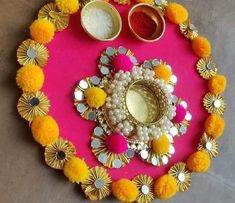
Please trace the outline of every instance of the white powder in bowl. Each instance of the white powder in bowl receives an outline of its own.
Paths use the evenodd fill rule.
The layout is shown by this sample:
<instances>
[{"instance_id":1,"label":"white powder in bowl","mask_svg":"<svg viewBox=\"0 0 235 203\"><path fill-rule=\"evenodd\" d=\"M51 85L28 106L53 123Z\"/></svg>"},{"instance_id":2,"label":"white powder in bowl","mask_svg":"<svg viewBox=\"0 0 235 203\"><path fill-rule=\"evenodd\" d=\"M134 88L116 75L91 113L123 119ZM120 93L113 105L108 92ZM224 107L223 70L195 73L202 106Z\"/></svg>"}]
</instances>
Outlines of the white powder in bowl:
<instances>
[{"instance_id":1,"label":"white powder in bowl","mask_svg":"<svg viewBox=\"0 0 235 203\"><path fill-rule=\"evenodd\" d=\"M89 33L98 38L102 39L106 39L110 37L112 35L113 31L113 20L110 14L102 9L98 8L88 8L84 11L84 15L82 16L82 20L85 27Z\"/></svg>"}]
</instances>

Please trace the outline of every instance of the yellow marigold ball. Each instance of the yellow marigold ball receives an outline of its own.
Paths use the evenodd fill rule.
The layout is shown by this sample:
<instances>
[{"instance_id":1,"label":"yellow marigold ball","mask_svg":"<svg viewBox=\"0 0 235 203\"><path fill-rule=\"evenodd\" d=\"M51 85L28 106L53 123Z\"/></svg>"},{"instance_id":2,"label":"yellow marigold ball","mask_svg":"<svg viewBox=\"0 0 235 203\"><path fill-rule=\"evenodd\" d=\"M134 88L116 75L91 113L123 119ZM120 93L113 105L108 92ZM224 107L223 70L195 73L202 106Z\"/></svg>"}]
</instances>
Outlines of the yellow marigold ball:
<instances>
[{"instance_id":1,"label":"yellow marigold ball","mask_svg":"<svg viewBox=\"0 0 235 203\"><path fill-rule=\"evenodd\" d=\"M166 14L165 14L169 20L173 23L178 24L182 23L188 19L188 14L189 16L187 9L180 4L176 3L171 3L167 6L166 10Z\"/></svg>"},{"instance_id":2,"label":"yellow marigold ball","mask_svg":"<svg viewBox=\"0 0 235 203\"><path fill-rule=\"evenodd\" d=\"M154 184L154 192L157 198L159 198L161 200L166 200L171 198L176 194L177 190L177 185L176 181L174 177L170 175L164 175L157 179Z\"/></svg>"},{"instance_id":3,"label":"yellow marigold ball","mask_svg":"<svg viewBox=\"0 0 235 203\"><path fill-rule=\"evenodd\" d=\"M55 0L55 2L57 6L60 11L66 14L73 14L77 12L79 8L79 0Z\"/></svg>"},{"instance_id":4,"label":"yellow marigold ball","mask_svg":"<svg viewBox=\"0 0 235 203\"><path fill-rule=\"evenodd\" d=\"M117 181L112 183L112 192L115 197L119 200L123 202L127 202L128 203L136 201L138 194L138 189L136 185L131 181L127 179L121 179Z\"/></svg>"},{"instance_id":5,"label":"yellow marigold ball","mask_svg":"<svg viewBox=\"0 0 235 203\"><path fill-rule=\"evenodd\" d=\"M224 92L226 88L227 81L225 76L223 75L215 75L215 76L210 79L209 79L208 83L208 87L211 93L216 94L220 94Z\"/></svg>"},{"instance_id":6,"label":"yellow marigold ball","mask_svg":"<svg viewBox=\"0 0 235 203\"><path fill-rule=\"evenodd\" d=\"M207 172L210 167L210 158L207 152L201 151L197 151L189 156L187 160L187 167L190 171L198 173Z\"/></svg>"},{"instance_id":7,"label":"yellow marigold ball","mask_svg":"<svg viewBox=\"0 0 235 203\"><path fill-rule=\"evenodd\" d=\"M204 125L206 133L214 137L215 138L219 138L222 134L224 130L225 126L225 122L223 118L220 116L216 114L212 114L208 116L206 120Z\"/></svg>"},{"instance_id":8,"label":"yellow marigold ball","mask_svg":"<svg viewBox=\"0 0 235 203\"><path fill-rule=\"evenodd\" d=\"M33 120L31 128L32 134L34 139L43 146L45 146L53 143L59 136L59 128L57 123L54 119L54 118L48 115L44 116L37 117Z\"/></svg>"},{"instance_id":9,"label":"yellow marigold ball","mask_svg":"<svg viewBox=\"0 0 235 203\"><path fill-rule=\"evenodd\" d=\"M96 87L92 87L88 89L85 92L85 97L87 102L89 106L97 109L98 108L104 105L105 103L105 102L107 95L103 89Z\"/></svg>"},{"instance_id":10,"label":"yellow marigold ball","mask_svg":"<svg viewBox=\"0 0 235 203\"><path fill-rule=\"evenodd\" d=\"M160 66L155 66L153 69L155 73L155 78L162 79L167 83L169 82L172 74L169 68L165 65L158 65Z\"/></svg>"},{"instance_id":11,"label":"yellow marigold ball","mask_svg":"<svg viewBox=\"0 0 235 203\"><path fill-rule=\"evenodd\" d=\"M89 169L87 165L84 160L80 159L76 157L72 157L74 158L69 159L65 164L63 169L64 175L68 178L70 182L80 184L78 183L83 182L88 178L89 174Z\"/></svg>"},{"instance_id":12,"label":"yellow marigold ball","mask_svg":"<svg viewBox=\"0 0 235 203\"><path fill-rule=\"evenodd\" d=\"M33 22L30 27L30 34L32 38L33 39L38 42L43 44L48 43L54 38L55 30L54 24L49 21L45 19L38 19Z\"/></svg>"},{"instance_id":13,"label":"yellow marigold ball","mask_svg":"<svg viewBox=\"0 0 235 203\"><path fill-rule=\"evenodd\" d=\"M25 92L35 92L41 89L43 85L44 81L44 74L41 68L35 65L30 65L30 64L22 67L17 71L16 80L18 86Z\"/></svg>"},{"instance_id":14,"label":"yellow marigold ball","mask_svg":"<svg viewBox=\"0 0 235 203\"><path fill-rule=\"evenodd\" d=\"M138 3L146 3L151 4L155 1L153 0L134 0Z\"/></svg>"},{"instance_id":15,"label":"yellow marigold ball","mask_svg":"<svg viewBox=\"0 0 235 203\"><path fill-rule=\"evenodd\" d=\"M159 155L164 154L168 152L170 147L170 142L166 135L162 135L160 138L156 138L152 140L152 148L154 152L155 153Z\"/></svg>"},{"instance_id":16,"label":"yellow marigold ball","mask_svg":"<svg viewBox=\"0 0 235 203\"><path fill-rule=\"evenodd\" d=\"M199 57L205 58L210 56L211 54L211 45L208 39L204 37L200 36L192 40L192 48L194 53Z\"/></svg>"}]
</instances>

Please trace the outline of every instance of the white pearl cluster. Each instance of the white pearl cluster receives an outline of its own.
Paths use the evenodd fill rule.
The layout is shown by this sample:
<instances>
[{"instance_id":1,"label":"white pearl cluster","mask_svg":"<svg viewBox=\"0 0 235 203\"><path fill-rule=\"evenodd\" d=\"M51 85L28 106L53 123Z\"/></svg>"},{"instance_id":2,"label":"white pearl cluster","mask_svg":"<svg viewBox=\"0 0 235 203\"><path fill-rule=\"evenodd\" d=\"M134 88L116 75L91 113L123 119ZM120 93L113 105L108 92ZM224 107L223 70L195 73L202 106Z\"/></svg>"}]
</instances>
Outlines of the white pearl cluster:
<instances>
[{"instance_id":1,"label":"white pearl cluster","mask_svg":"<svg viewBox=\"0 0 235 203\"><path fill-rule=\"evenodd\" d=\"M109 112L109 117L111 121L112 124L115 125L125 119L126 119L126 115L124 110L116 108L117 109L111 110Z\"/></svg>"},{"instance_id":2,"label":"white pearl cluster","mask_svg":"<svg viewBox=\"0 0 235 203\"><path fill-rule=\"evenodd\" d=\"M123 122L118 124L116 128L116 131L128 136L130 133L131 132L135 129L134 128L130 123L129 121L125 120Z\"/></svg>"},{"instance_id":3,"label":"white pearl cluster","mask_svg":"<svg viewBox=\"0 0 235 203\"><path fill-rule=\"evenodd\" d=\"M141 68L137 67L135 68L134 68L131 74L131 75L133 79L134 80L138 80L142 79L149 80L153 81L154 79L154 75L155 75L154 71L151 70L146 68Z\"/></svg>"},{"instance_id":4,"label":"white pearl cluster","mask_svg":"<svg viewBox=\"0 0 235 203\"><path fill-rule=\"evenodd\" d=\"M106 108L110 110L108 110L108 115L112 125L116 127L116 131L121 133L127 137L132 131L136 131L137 133L135 136L138 140L143 141L148 141L160 136L163 134L168 133L170 129L173 125L170 120L175 116L175 112L176 108L172 104L172 95L168 89L167 86L163 80L155 79L154 77L155 73L151 69L135 67L131 73L127 71L128 72L120 71L114 74L114 78L107 86L107 90L108 96L106 100ZM156 82L160 86L167 98L169 107L167 115L163 117L159 123L155 125L148 126L135 126L130 122L128 121L125 109L124 107L125 103L124 99L124 95L128 86L136 80L148 80Z\"/></svg>"},{"instance_id":5,"label":"white pearl cluster","mask_svg":"<svg viewBox=\"0 0 235 203\"><path fill-rule=\"evenodd\" d=\"M160 137L163 134L167 134L172 126L173 126L173 124L165 115L160 122L160 125L152 125L149 127L144 127L138 126L137 129L137 138L140 140L145 142L146 141L152 140L152 139Z\"/></svg>"},{"instance_id":6,"label":"white pearl cluster","mask_svg":"<svg viewBox=\"0 0 235 203\"><path fill-rule=\"evenodd\" d=\"M107 92L109 93L109 97L107 97L106 102L106 107L111 110L109 110L108 115L109 113L109 118L112 124L113 125L117 125L116 130L116 131L121 133L125 135L129 135L132 130L133 132L133 127L128 120L124 120L126 119L126 113L123 107L123 95L125 92L127 87L131 81L131 76L130 72L119 71L119 72L114 75L114 80L112 80L108 87Z\"/></svg>"},{"instance_id":7,"label":"white pearl cluster","mask_svg":"<svg viewBox=\"0 0 235 203\"><path fill-rule=\"evenodd\" d=\"M168 116L169 120L172 120L176 115L176 107L171 104L171 108L168 109L167 118Z\"/></svg>"}]
</instances>

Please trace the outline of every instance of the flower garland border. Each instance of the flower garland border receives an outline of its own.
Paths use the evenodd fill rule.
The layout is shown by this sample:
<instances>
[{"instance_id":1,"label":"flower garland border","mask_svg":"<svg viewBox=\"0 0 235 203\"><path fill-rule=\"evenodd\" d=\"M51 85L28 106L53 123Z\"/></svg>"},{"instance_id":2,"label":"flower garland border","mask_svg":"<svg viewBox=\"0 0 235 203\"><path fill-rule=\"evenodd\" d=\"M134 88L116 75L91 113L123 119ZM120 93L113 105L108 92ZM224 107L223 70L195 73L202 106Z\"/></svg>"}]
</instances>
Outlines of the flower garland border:
<instances>
[{"instance_id":1,"label":"flower garland border","mask_svg":"<svg viewBox=\"0 0 235 203\"><path fill-rule=\"evenodd\" d=\"M203 104L209 115L205 122L205 130L197 149L198 151L189 156L185 163L181 162L177 163L170 168L168 175L164 175L154 181L152 177L144 175L135 176L132 181L127 179L121 179L113 183L105 168L96 166L96 167L89 169L84 160L80 159L75 156L75 149L71 143L59 138L59 129L54 119L48 115L46 119L40 117L48 114L50 105L49 99L40 90L44 81L44 77L43 72L37 69L38 66L44 66L48 59L48 49L43 45L48 43L53 39L55 31L60 31L68 27L69 15L75 13L79 8L78 0L70 0L70 4L66 4L64 0L55 0L55 3L48 3L39 11L38 20L34 21L30 28L31 39L24 41L19 47L17 51L17 61L23 66L17 73L16 81L18 85L23 91L22 97L20 98L17 106L20 115L25 119L30 122L33 136L35 140L41 144L45 149L46 163L53 168L59 169L63 169L65 174L71 182L81 183L82 188L86 196L91 200L100 200L112 194L121 201L130 202L151 202L156 197L159 199L168 199L174 196L177 191L182 192L188 190L192 182L191 173L206 172L210 166L210 160L217 156L218 152L218 146L217 139L223 132L225 123L221 115L224 113L226 105L224 100L220 94L224 92L226 84L226 77L217 74L217 67L211 59L210 43L206 38L199 36L198 32L196 28L188 17L188 12L182 5L175 3L169 3L165 0L158 1L136 0L138 2L154 4L172 23L178 24L183 35L187 38L192 41L192 47L194 52L199 58L197 65L197 69L202 78L208 80L208 84L209 90L203 99ZM43 111L38 107L34 109L40 101L44 101ZM129 4L129 1L117 0L114 1L123 4ZM31 75L34 79L34 86L29 82ZM49 136L46 140L41 137L43 133ZM81 7L85 1L80 0ZM178 12L172 14L172 10L177 10ZM46 128L50 131L45 133ZM164 187L165 193L161 192ZM31 64L26 69L27 64ZM40 94L40 98L35 97Z\"/></svg>"}]
</instances>

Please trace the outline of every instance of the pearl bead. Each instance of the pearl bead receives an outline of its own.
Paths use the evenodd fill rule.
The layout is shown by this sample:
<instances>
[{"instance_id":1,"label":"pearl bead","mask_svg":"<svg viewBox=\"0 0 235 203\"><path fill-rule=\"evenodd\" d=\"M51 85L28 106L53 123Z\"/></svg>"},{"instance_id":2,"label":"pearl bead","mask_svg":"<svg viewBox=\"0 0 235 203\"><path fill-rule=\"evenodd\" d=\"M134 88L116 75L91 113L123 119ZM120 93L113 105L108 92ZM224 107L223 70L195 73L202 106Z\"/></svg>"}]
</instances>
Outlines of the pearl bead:
<instances>
[{"instance_id":1,"label":"pearl bead","mask_svg":"<svg viewBox=\"0 0 235 203\"><path fill-rule=\"evenodd\" d=\"M111 104L110 103L106 103L106 107L109 108L111 108Z\"/></svg>"},{"instance_id":2,"label":"pearl bead","mask_svg":"<svg viewBox=\"0 0 235 203\"><path fill-rule=\"evenodd\" d=\"M141 140L139 141L144 141L144 138L142 137L138 138Z\"/></svg>"},{"instance_id":3,"label":"pearl bead","mask_svg":"<svg viewBox=\"0 0 235 203\"><path fill-rule=\"evenodd\" d=\"M116 79L118 79L120 77L120 73L116 73L114 77Z\"/></svg>"}]
</instances>

